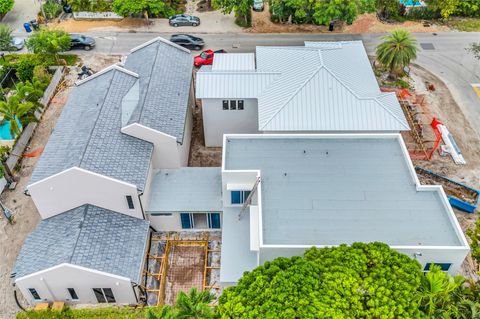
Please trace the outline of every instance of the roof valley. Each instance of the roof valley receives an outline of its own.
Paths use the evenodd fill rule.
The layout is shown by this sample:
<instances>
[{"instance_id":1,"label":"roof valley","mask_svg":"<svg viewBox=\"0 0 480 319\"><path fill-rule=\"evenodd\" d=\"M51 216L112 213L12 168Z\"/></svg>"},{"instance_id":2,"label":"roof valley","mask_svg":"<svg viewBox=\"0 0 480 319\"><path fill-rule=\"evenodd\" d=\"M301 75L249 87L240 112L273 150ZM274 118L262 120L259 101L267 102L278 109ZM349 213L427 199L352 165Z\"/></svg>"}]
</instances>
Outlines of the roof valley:
<instances>
[{"instance_id":1,"label":"roof valley","mask_svg":"<svg viewBox=\"0 0 480 319\"><path fill-rule=\"evenodd\" d=\"M69 257L69 261L67 262L71 263L76 250L79 239L82 231L83 223L85 222L86 216L87 213L90 206L90 205L86 204L84 208L83 213L82 219L80 221L78 226L80 229L78 232L77 237L75 241L74 247L73 247L71 255Z\"/></svg>"}]
</instances>

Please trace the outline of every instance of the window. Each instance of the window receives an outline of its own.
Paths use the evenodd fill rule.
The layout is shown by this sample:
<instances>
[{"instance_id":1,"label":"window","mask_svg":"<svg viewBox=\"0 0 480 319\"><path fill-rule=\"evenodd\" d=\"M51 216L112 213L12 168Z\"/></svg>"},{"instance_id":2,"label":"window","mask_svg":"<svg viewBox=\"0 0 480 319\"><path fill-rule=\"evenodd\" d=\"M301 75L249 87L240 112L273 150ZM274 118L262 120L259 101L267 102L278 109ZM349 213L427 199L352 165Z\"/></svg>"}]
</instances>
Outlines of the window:
<instances>
[{"instance_id":1,"label":"window","mask_svg":"<svg viewBox=\"0 0 480 319\"><path fill-rule=\"evenodd\" d=\"M181 213L180 215L182 228L185 229L190 229L194 228L194 224L193 215L190 213Z\"/></svg>"},{"instance_id":2,"label":"window","mask_svg":"<svg viewBox=\"0 0 480 319\"><path fill-rule=\"evenodd\" d=\"M67 289L72 300L77 300L79 299L77 294L75 290L73 289L75 288L67 288Z\"/></svg>"},{"instance_id":3,"label":"window","mask_svg":"<svg viewBox=\"0 0 480 319\"><path fill-rule=\"evenodd\" d=\"M37 289L32 288L30 288L28 289L35 301L36 300L41 300L41 299L37 291L35 290Z\"/></svg>"},{"instance_id":4,"label":"window","mask_svg":"<svg viewBox=\"0 0 480 319\"><path fill-rule=\"evenodd\" d=\"M111 288L103 288L103 291L105 296L108 303L115 303L116 301Z\"/></svg>"},{"instance_id":5,"label":"window","mask_svg":"<svg viewBox=\"0 0 480 319\"><path fill-rule=\"evenodd\" d=\"M229 101L227 100L223 100L222 102L223 108L223 110L229 110Z\"/></svg>"},{"instance_id":6,"label":"window","mask_svg":"<svg viewBox=\"0 0 480 319\"><path fill-rule=\"evenodd\" d=\"M126 198L129 210L130 209L134 209L133 197L129 195L127 195Z\"/></svg>"},{"instance_id":7,"label":"window","mask_svg":"<svg viewBox=\"0 0 480 319\"><path fill-rule=\"evenodd\" d=\"M97 299L98 303L115 303L116 301L111 288L93 288L93 291Z\"/></svg>"},{"instance_id":8,"label":"window","mask_svg":"<svg viewBox=\"0 0 480 319\"><path fill-rule=\"evenodd\" d=\"M429 271L432 265L435 265L440 267L442 271L448 271L450 268L452 264L450 263L427 263L425 266L424 271Z\"/></svg>"},{"instance_id":9,"label":"window","mask_svg":"<svg viewBox=\"0 0 480 319\"><path fill-rule=\"evenodd\" d=\"M222 100L222 109L225 110L244 110L244 100Z\"/></svg>"},{"instance_id":10,"label":"window","mask_svg":"<svg viewBox=\"0 0 480 319\"><path fill-rule=\"evenodd\" d=\"M220 213L208 213L208 228L213 229L219 229L221 228L220 221Z\"/></svg>"},{"instance_id":11,"label":"window","mask_svg":"<svg viewBox=\"0 0 480 319\"><path fill-rule=\"evenodd\" d=\"M249 191L231 191L231 204L242 204L246 201L248 197L251 192Z\"/></svg>"}]
</instances>

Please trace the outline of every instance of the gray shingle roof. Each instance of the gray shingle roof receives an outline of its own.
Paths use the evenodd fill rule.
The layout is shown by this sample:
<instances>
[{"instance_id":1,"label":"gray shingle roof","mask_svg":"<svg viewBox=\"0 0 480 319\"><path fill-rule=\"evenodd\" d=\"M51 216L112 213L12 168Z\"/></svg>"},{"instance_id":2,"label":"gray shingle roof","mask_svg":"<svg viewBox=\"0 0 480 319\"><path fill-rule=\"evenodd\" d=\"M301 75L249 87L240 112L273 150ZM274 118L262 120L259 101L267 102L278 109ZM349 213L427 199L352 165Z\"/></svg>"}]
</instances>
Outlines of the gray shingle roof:
<instances>
[{"instance_id":1,"label":"gray shingle roof","mask_svg":"<svg viewBox=\"0 0 480 319\"><path fill-rule=\"evenodd\" d=\"M138 189L143 190L146 182L153 147L152 143L121 133L122 100L138 79L130 74L113 68L81 84L73 89L43 153L37 164L30 180L31 184L75 166L136 185Z\"/></svg>"},{"instance_id":2,"label":"gray shingle roof","mask_svg":"<svg viewBox=\"0 0 480 319\"><path fill-rule=\"evenodd\" d=\"M149 222L105 209L90 205L84 205L39 222L36 228L27 238L18 257L12 273L18 278L53 267L62 263L68 263L129 278L135 283L139 283L141 279L143 261L148 239L149 227Z\"/></svg>"},{"instance_id":3,"label":"gray shingle roof","mask_svg":"<svg viewBox=\"0 0 480 319\"><path fill-rule=\"evenodd\" d=\"M179 143L183 143L183 139L193 67L193 58L187 50L180 48L165 40L158 38L145 45L133 50L128 56L124 66L139 75L140 83L140 102L138 107L134 112L129 123L137 122L148 127L175 137Z\"/></svg>"}]
</instances>

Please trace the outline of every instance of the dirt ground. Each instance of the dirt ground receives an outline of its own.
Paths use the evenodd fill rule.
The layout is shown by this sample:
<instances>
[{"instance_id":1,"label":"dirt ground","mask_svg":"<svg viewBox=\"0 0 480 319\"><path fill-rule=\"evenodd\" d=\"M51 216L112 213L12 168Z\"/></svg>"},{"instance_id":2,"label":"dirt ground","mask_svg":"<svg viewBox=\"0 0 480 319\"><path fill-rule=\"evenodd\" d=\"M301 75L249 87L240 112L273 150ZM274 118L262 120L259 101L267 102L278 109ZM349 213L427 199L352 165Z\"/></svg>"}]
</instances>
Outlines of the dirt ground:
<instances>
[{"instance_id":1,"label":"dirt ground","mask_svg":"<svg viewBox=\"0 0 480 319\"><path fill-rule=\"evenodd\" d=\"M189 166L196 167L220 167L221 165L222 148L218 147L205 147L203 124L201 105L201 102L197 100L196 106L193 112L193 128L191 140L190 155L189 162Z\"/></svg>"},{"instance_id":2,"label":"dirt ground","mask_svg":"<svg viewBox=\"0 0 480 319\"><path fill-rule=\"evenodd\" d=\"M436 151L430 161L414 161L414 164L432 171L446 176L454 180L479 190L480 186L480 139L472 128L448 89L444 83L428 71L418 66L414 65L411 69L411 76L417 93L422 93L426 94L429 109L433 116L436 117L446 125L454 137L467 163L466 165L456 165L450 156L444 157L440 156ZM454 210L457 218L464 231L474 226L479 214L469 214L458 210ZM478 265L475 264L470 255L462 266L464 274L472 277L476 277L475 273L479 270ZM435 88L435 92L429 92L426 87L426 82L434 84Z\"/></svg>"},{"instance_id":3,"label":"dirt ground","mask_svg":"<svg viewBox=\"0 0 480 319\"><path fill-rule=\"evenodd\" d=\"M174 304L179 292L187 292L194 287L199 291L203 290L203 276L205 265L205 248L202 246L185 246L173 245L170 249L168 257L169 266L167 272L165 286L165 291L169 293L165 293L165 303L170 305Z\"/></svg>"},{"instance_id":4,"label":"dirt ground","mask_svg":"<svg viewBox=\"0 0 480 319\"><path fill-rule=\"evenodd\" d=\"M343 27L334 31L334 33L379 33L386 32L401 28L413 32L431 32L448 31L450 30L447 26L433 25L426 27L420 22L408 21L401 23L387 24L378 20L375 14L364 14L359 16L355 22L351 25ZM252 27L244 30L245 32L258 33L318 33L329 32L327 26L305 25L287 24L273 23L270 19L270 14L268 10L268 4L266 4L265 9L261 12L253 12L252 17Z\"/></svg>"},{"instance_id":5,"label":"dirt ground","mask_svg":"<svg viewBox=\"0 0 480 319\"><path fill-rule=\"evenodd\" d=\"M14 190L5 190L0 197L1 201L14 212L15 222L13 225L9 224L1 214L0 219L0 319L13 318L15 314L19 310L14 300L13 294L13 290L10 279L10 274L17 256L26 237L35 227L40 220L40 217L31 198L25 195L24 191L28 183L31 174L39 157L25 157L21 163L21 169L14 174L18 182ZM77 78L78 68L73 67L68 70L63 83L60 84L59 92L55 95L50 104L44 113L40 122L30 142L26 152L36 150L45 146L67 99L72 86ZM83 62L88 65L96 72L105 66L118 61L118 57L98 55L86 58ZM22 298L21 294L18 294L23 305L25 305L25 301Z\"/></svg>"}]
</instances>

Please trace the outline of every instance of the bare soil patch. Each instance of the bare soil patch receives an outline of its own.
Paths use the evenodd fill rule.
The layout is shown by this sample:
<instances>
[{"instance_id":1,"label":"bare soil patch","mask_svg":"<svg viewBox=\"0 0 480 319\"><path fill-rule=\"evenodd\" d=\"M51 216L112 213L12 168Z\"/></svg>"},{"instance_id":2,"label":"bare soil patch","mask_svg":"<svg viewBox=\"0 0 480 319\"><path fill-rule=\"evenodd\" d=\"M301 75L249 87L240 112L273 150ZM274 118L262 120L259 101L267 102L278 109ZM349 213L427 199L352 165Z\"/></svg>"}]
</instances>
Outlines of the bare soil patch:
<instances>
[{"instance_id":1,"label":"bare soil patch","mask_svg":"<svg viewBox=\"0 0 480 319\"><path fill-rule=\"evenodd\" d=\"M451 31L447 26L438 24L432 24L426 28L421 21L407 21L400 23L384 23L377 19L375 13L371 13L369 14L364 14L359 16L355 22L351 25L345 27L343 32L348 33L380 33L392 31L396 29L403 29L412 32L430 32Z\"/></svg>"},{"instance_id":2,"label":"bare soil patch","mask_svg":"<svg viewBox=\"0 0 480 319\"><path fill-rule=\"evenodd\" d=\"M444 157L440 156L438 152L434 153L431 161L414 161L414 164L445 176L463 184L465 184L476 189L480 188L480 139L467 120L461 109L454 99L447 87L441 80L426 70L414 64L411 69L411 76L416 93L425 94L430 112L447 126L449 130L454 137L467 163L466 165L456 165L449 156ZM478 217L478 214L470 214L454 209L457 218L464 232L469 229L474 227L474 224ZM463 274L469 277L478 278L477 274L479 267L469 254L462 267ZM435 91L428 91L427 86L432 83L435 87Z\"/></svg>"},{"instance_id":3,"label":"bare soil patch","mask_svg":"<svg viewBox=\"0 0 480 319\"><path fill-rule=\"evenodd\" d=\"M114 20L101 20L95 21L79 20L69 19L50 24L49 27L52 28L58 28L66 31L67 32L83 32L94 31L98 29L102 31L114 31L119 29L132 30L137 28L141 28L146 26L146 21L143 19L126 18L118 21Z\"/></svg>"},{"instance_id":4,"label":"bare soil patch","mask_svg":"<svg viewBox=\"0 0 480 319\"><path fill-rule=\"evenodd\" d=\"M221 165L222 147L205 147L204 134L202 112L201 106L201 102L197 100L197 103L193 111L193 127L191 141L190 155L189 162L189 166L196 167L220 167Z\"/></svg>"},{"instance_id":5,"label":"bare soil patch","mask_svg":"<svg viewBox=\"0 0 480 319\"><path fill-rule=\"evenodd\" d=\"M194 287L201 292L203 289L203 282L205 263L205 249L201 246L187 246L173 245L170 250L168 257L169 261L168 260L169 265L166 277L165 291L169 293L165 293L165 303L170 305L175 303L178 293L182 292L187 292Z\"/></svg>"},{"instance_id":6,"label":"bare soil patch","mask_svg":"<svg viewBox=\"0 0 480 319\"><path fill-rule=\"evenodd\" d=\"M270 14L268 10L268 5L266 2L264 12L252 12L252 27L245 30L245 32L258 33L354 33L382 33L402 28L411 32L434 32L447 31L451 30L446 25L435 24L425 27L422 22L416 21L408 21L401 23L384 23L378 20L374 13L360 15L352 25L346 25L336 26L334 32L329 32L327 26L320 26L309 24L274 23L270 19Z\"/></svg>"}]
</instances>

